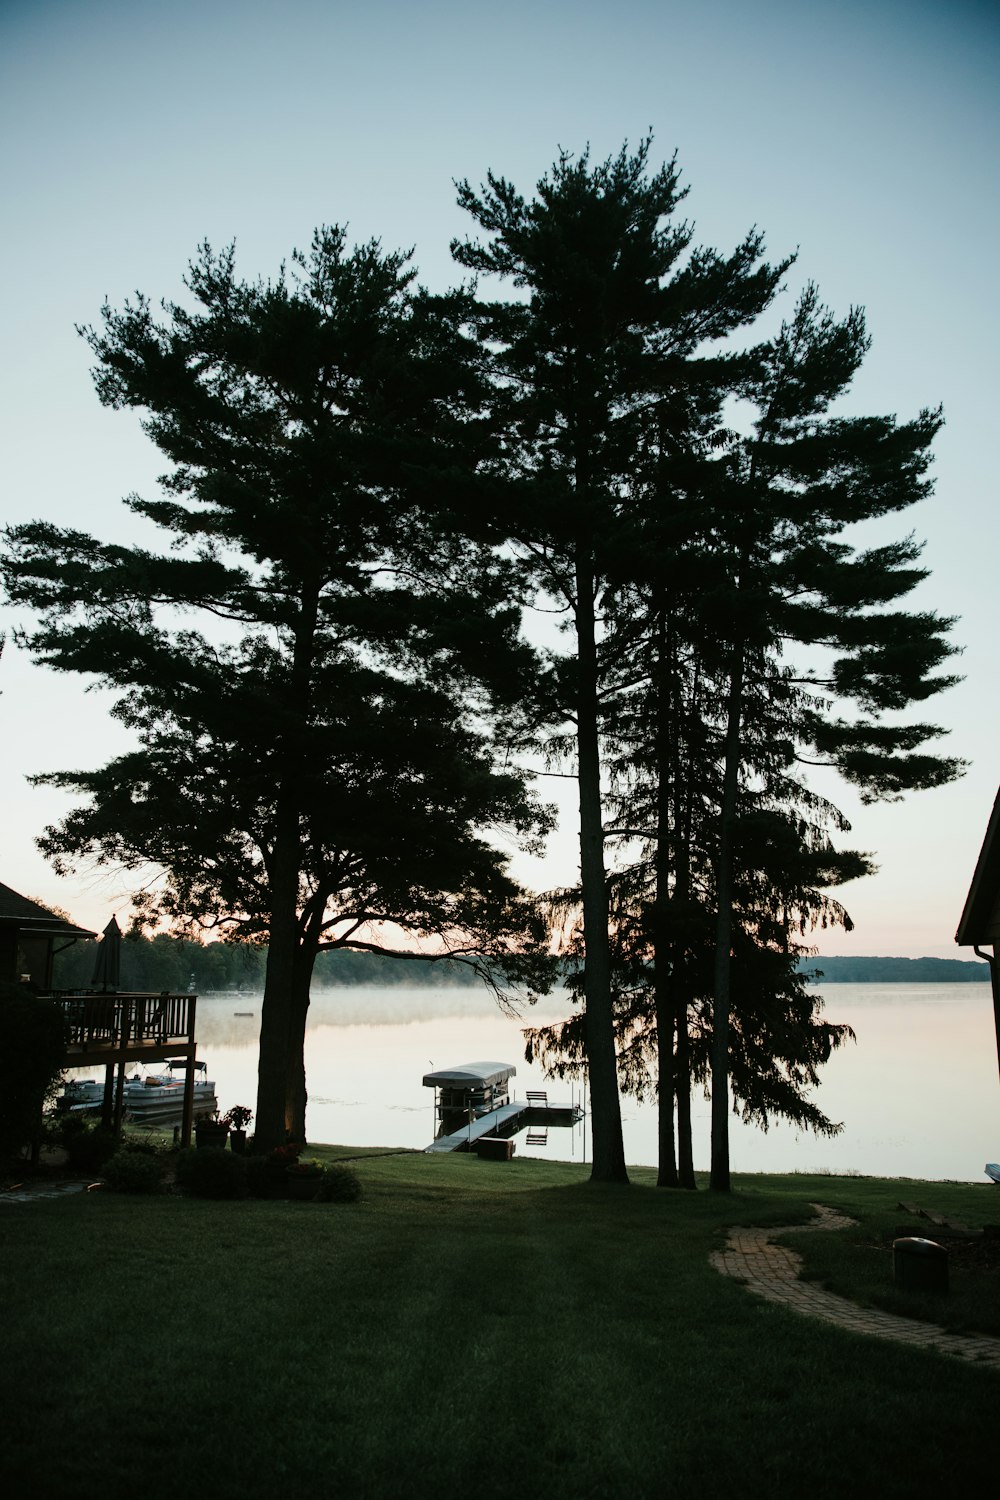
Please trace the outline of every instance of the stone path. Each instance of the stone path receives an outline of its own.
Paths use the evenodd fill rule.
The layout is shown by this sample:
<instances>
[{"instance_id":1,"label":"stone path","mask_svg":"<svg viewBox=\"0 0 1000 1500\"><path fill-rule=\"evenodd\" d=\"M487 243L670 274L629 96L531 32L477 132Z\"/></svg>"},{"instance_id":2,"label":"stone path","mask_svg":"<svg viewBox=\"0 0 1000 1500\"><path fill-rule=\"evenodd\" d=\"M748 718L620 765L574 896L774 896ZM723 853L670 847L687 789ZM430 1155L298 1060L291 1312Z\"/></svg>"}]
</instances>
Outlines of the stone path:
<instances>
[{"instance_id":1,"label":"stone path","mask_svg":"<svg viewBox=\"0 0 1000 1500\"><path fill-rule=\"evenodd\" d=\"M834 1230L853 1226L853 1220L815 1203L811 1205L819 1216L818 1222L781 1228L760 1229L737 1226L730 1229L726 1248L709 1256L713 1266L723 1274L744 1282L752 1293L804 1315L819 1318L850 1331L934 1350L947 1355L1000 1369L1000 1339L984 1335L951 1334L931 1325L858 1305L797 1278L803 1261L793 1250L773 1244L773 1237L791 1232Z\"/></svg>"},{"instance_id":2,"label":"stone path","mask_svg":"<svg viewBox=\"0 0 1000 1500\"><path fill-rule=\"evenodd\" d=\"M0 1203L23 1203L45 1198L54 1198L85 1190L88 1184L79 1180L38 1183L30 1183L0 1192Z\"/></svg>"}]
</instances>

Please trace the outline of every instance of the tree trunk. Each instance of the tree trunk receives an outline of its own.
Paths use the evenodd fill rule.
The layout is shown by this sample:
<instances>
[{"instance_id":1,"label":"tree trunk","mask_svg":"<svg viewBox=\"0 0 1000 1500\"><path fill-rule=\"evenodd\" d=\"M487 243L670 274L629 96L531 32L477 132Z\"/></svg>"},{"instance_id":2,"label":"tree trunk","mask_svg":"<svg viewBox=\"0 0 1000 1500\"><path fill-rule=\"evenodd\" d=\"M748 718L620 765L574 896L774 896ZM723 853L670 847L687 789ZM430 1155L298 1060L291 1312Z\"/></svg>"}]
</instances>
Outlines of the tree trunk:
<instances>
[{"instance_id":1,"label":"tree trunk","mask_svg":"<svg viewBox=\"0 0 1000 1500\"><path fill-rule=\"evenodd\" d=\"M592 1131L592 1181L628 1183L623 1144L611 988L607 890L605 872L598 727L597 662L594 610L595 593L593 571L587 549L579 546L576 559L577 721L581 870L585 956L586 1043L591 1097Z\"/></svg>"},{"instance_id":2,"label":"tree trunk","mask_svg":"<svg viewBox=\"0 0 1000 1500\"><path fill-rule=\"evenodd\" d=\"M272 906L262 1008L258 1070L255 1139L257 1149L269 1151L288 1141L292 1123L288 1106L288 1077L294 993L295 965L299 942L297 913L299 852L296 807L282 790L279 796L270 878Z\"/></svg>"},{"instance_id":3,"label":"tree trunk","mask_svg":"<svg viewBox=\"0 0 1000 1500\"><path fill-rule=\"evenodd\" d=\"M679 1187L676 1159L676 1142L674 1119L676 1085L674 1065L674 1018L670 977L659 972L663 961L654 955L654 977L658 1072L658 1164L657 1187Z\"/></svg>"},{"instance_id":4,"label":"tree trunk","mask_svg":"<svg viewBox=\"0 0 1000 1500\"><path fill-rule=\"evenodd\" d=\"M686 987L682 986L677 1005L676 1022L677 1043L675 1073L675 1085L677 1101L678 1169L679 1187L688 1190L696 1190L696 1183L694 1174L691 1099L690 1044Z\"/></svg>"},{"instance_id":5,"label":"tree trunk","mask_svg":"<svg viewBox=\"0 0 1000 1500\"><path fill-rule=\"evenodd\" d=\"M677 767L672 750L670 689L673 663L664 613L661 609L657 619L654 692L655 696L654 762L656 783L656 818L654 868L653 933L653 966L658 1088L658 1187L678 1187L674 1117L676 1086L674 1058L675 1011L673 946L669 924L671 825L671 793Z\"/></svg>"},{"instance_id":6,"label":"tree trunk","mask_svg":"<svg viewBox=\"0 0 1000 1500\"><path fill-rule=\"evenodd\" d=\"M710 1186L714 1191L727 1192L731 1190L729 1151L729 1093L728 1070L731 957L733 915L733 838L737 798L741 742L741 718L744 666L744 648L742 642L735 649L728 701L722 803L716 874L717 915L714 964L713 1003L713 1028L711 1054L711 1163Z\"/></svg>"},{"instance_id":7,"label":"tree trunk","mask_svg":"<svg viewBox=\"0 0 1000 1500\"><path fill-rule=\"evenodd\" d=\"M306 1141L306 1108L308 1099L304 1058L305 1038L312 976L318 947L307 934L300 943L295 964L292 1000L289 1016L289 1040L286 1064L286 1115L289 1121L290 1138L295 1141Z\"/></svg>"},{"instance_id":8,"label":"tree trunk","mask_svg":"<svg viewBox=\"0 0 1000 1500\"><path fill-rule=\"evenodd\" d=\"M292 656L285 697L287 725L281 751L282 767L276 802L274 837L268 867L271 902L269 941L261 1024L255 1145L267 1151L292 1139L299 1123L304 1130L305 1092L302 1050L306 1015L296 1013L296 974L301 938L299 911L302 852L299 822L299 787L301 783L303 730L309 718L320 588L318 577L302 586Z\"/></svg>"},{"instance_id":9,"label":"tree trunk","mask_svg":"<svg viewBox=\"0 0 1000 1500\"><path fill-rule=\"evenodd\" d=\"M692 987L689 975L690 937L687 932L692 895L691 868L693 786L686 784L682 771L680 748L678 743L674 776L675 895L679 910L684 914L684 936L679 942L675 937L674 980L673 989L676 1050L674 1074L677 1105L678 1169L679 1185L688 1191L696 1188L693 1163L689 1005ZM678 691L674 712L675 720L680 720L681 699Z\"/></svg>"}]
</instances>

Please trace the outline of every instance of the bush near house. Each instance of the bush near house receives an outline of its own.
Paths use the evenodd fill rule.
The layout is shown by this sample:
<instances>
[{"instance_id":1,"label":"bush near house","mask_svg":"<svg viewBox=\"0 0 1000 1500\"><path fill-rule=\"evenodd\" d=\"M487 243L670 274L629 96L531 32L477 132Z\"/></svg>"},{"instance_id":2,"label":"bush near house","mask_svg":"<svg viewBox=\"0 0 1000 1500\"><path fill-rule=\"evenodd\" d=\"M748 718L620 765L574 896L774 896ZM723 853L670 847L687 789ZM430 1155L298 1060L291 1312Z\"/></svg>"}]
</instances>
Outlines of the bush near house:
<instances>
[{"instance_id":1,"label":"bush near house","mask_svg":"<svg viewBox=\"0 0 1000 1500\"><path fill-rule=\"evenodd\" d=\"M3 1016L3 1046L0 1050L0 1160L9 1160L39 1137L43 1106L52 1098L61 1079L64 1050L64 1020L61 1008L51 1000L39 998L27 985L0 983L0 1004Z\"/></svg>"},{"instance_id":2,"label":"bush near house","mask_svg":"<svg viewBox=\"0 0 1000 1500\"><path fill-rule=\"evenodd\" d=\"M354 1202L362 1197L362 1186L356 1174L350 1166L338 1163L331 1163L324 1167L321 1179L317 1190L316 1201L325 1202Z\"/></svg>"},{"instance_id":3,"label":"bush near house","mask_svg":"<svg viewBox=\"0 0 1000 1500\"><path fill-rule=\"evenodd\" d=\"M196 1148L189 1148L179 1153L176 1162L176 1182L181 1191L188 1196L212 1199L242 1199L248 1196L246 1163L244 1157L225 1151L201 1151Z\"/></svg>"},{"instance_id":4,"label":"bush near house","mask_svg":"<svg viewBox=\"0 0 1000 1500\"><path fill-rule=\"evenodd\" d=\"M139 1194L152 1194L161 1192L163 1188L164 1170L162 1159L143 1150L130 1149L126 1147L116 1153L105 1163L102 1174L107 1187L116 1192Z\"/></svg>"},{"instance_id":5,"label":"bush near house","mask_svg":"<svg viewBox=\"0 0 1000 1500\"><path fill-rule=\"evenodd\" d=\"M89 1125L77 1115L66 1115L61 1124L61 1142L66 1154L69 1167L77 1171L97 1173L118 1149L118 1142L112 1130L99 1123Z\"/></svg>"}]
</instances>

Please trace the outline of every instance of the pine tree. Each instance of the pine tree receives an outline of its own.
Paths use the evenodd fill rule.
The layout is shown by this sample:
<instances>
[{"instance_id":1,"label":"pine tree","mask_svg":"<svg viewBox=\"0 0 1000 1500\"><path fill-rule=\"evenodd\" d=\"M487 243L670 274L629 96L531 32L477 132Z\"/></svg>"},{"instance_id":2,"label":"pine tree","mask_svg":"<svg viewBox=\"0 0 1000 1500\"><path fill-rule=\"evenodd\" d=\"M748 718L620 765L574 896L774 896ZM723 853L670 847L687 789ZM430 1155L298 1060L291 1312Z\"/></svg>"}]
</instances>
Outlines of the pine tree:
<instances>
[{"instance_id":1,"label":"pine tree","mask_svg":"<svg viewBox=\"0 0 1000 1500\"><path fill-rule=\"evenodd\" d=\"M102 769L53 777L89 800L47 836L48 851L63 862L94 851L132 867L151 861L169 872L155 910L163 916L233 925L268 944L261 1033L256 1133L265 1146L305 1133L302 1049L311 965L324 942L378 945L378 923L389 920L440 938L488 969L488 955L531 972L539 924L479 828L500 821L530 832L541 821L517 776L495 771L487 711L493 701L517 702L524 657L504 580L487 549L450 531L481 454L479 357L461 335L466 299L416 292L407 259L370 244L351 251L336 229L323 231L275 282L247 284L236 276L233 252L203 249L187 277L194 308L165 303L161 320L142 297L84 332L95 355L98 396L108 406L135 408L170 465L160 498L125 502L171 542L169 552L123 547L37 522L10 530L5 573L9 595L41 612L26 644L49 667L92 674L120 694L115 712L138 736L139 748Z\"/></svg>"},{"instance_id":2,"label":"pine tree","mask_svg":"<svg viewBox=\"0 0 1000 1500\"><path fill-rule=\"evenodd\" d=\"M756 408L750 436L734 440L723 460L731 483L722 489L715 525L728 555L708 628L723 645L719 721L723 727L720 771L721 793L715 854L716 922L712 1064L712 1187L728 1192L728 1057L740 786L757 774L747 749L755 702L781 707L781 728L768 753L792 767L801 758L833 765L869 799L945 783L961 771L961 762L920 748L942 732L936 725L884 723L883 714L933 696L955 680L936 671L952 652L945 635L950 622L931 612L912 613L890 607L927 575L914 566L920 551L911 540L860 553L843 535L854 524L903 510L928 494L929 447L940 424L940 412L924 411L907 424L890 417L841 418L830 414L831 404L845 391L869 347L862 313L855 308L839 323L820 303L814 286L801 295L793 317L766 346L742 393ZM799 677L780 660L790 645L832 655L830 668L809 668ZM853 704L857 716L849 720L832 716L837 699Z\"/></svg>"},{"instance_id":3,"label":"pine tree","mask_svg":"<svg viewBox=\"0 0 1000 1500\"><path fill-rule=\"evenodd\" d=\"M751 233L730 257L691 248L691 228L673 219L684 194L675 162L648 173L649 140L598 165L563 153L527 202L506 179L490 175L480 192L461 182L458 199L484 232L484 240L453 243L458 262L475 273L506 278L525 293L524 301L483 304L480 335L494 352L495 416L502 439L492 519L497 535L513 545L549 606L564 613L569 649L551 673L552 717L570 725L579 793L579 828L585 961L586 1043L592 1106L594 1180L625 1181L612 1004L602 797L602 716L616 671L627 671L626 660L610 666L602 645L606 596L628 504L628 490L652 409L667 429L686 429L688 407L715 372L714 360L695 361L694 354L753 318L767 304L784 269L761 263L761 238Z\"/></svg>"},{"instance_id":4,"label":"pine tree","mask_svg":"<svg viewBox=\"0 0 1000 1500\"><path fill-rule=\"evenodd\" d=\"M744 439L722 425L725 382L704 383L682 419L669 423L651 406L633 473L605 615L604 660L619 689L604 725L616 789L613 805L618 837L643 842L644 857L619 877L611 925L619 956L619 1048L656 1047L660 1110L660 1183L693 1186L688 1095L692 1074L710 1060L698 1042L709 1039L713 1098L713 1187L728 1188L729 1071L739 1075L737 1099L752 1116L761 1099L806 1124L811 1119L800 1088L815 1078L815 1061L843 1035L821 1021L797 968L805 950L794 934L847 915L821 888L866 873L870 864L854 851L835 852L823 825L843 822L797 775L800 759L835 765L870 798L950 780L960 763L921 748L940 732L931 724L880 723L880 715L941 691L953 679L933 674L949 654L945 620L892 608L923 576L912 540L860 553L841 538L847 525L902 508L925 495L928 452L940 415L928 411L907 425L890 418L837 419L827 414L868 348L863 319L857 311L838 324L809 287L780 335L720 371L758 410L753 433ZM782 655L795 643L829 660L798 678ZM674 1095L680 1113L680 1170L675 1159ZM836 697L855 700L851 718L835 715ZM533 1038L552 1055L557 1033ZM772 831L757 855L752 832ZM632 1078L645 1087L641 1065Z\"/></svg>"}]
</instances>

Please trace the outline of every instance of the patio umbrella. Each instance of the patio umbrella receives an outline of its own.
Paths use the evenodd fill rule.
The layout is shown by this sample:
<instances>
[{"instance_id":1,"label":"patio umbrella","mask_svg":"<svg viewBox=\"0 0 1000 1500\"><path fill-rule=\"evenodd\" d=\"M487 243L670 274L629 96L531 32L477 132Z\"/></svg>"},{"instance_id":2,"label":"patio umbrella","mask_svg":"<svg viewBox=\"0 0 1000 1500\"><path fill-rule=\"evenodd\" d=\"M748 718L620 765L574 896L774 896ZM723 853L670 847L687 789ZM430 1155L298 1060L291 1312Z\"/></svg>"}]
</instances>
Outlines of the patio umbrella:
<instances>
[{"instance_id":1,"label":"patio umbrella","mask_svg":"<svg viewBox=\"0 0 1000 1500\"><path fill-rule=\"evenodd\" d=\"M97 951L91 984L95 986L100 985L105 993L109 988L116 989L120 986L121 946L122 935L115 916L113 916L104 930Z\"/></svg>"}]
</instances>

